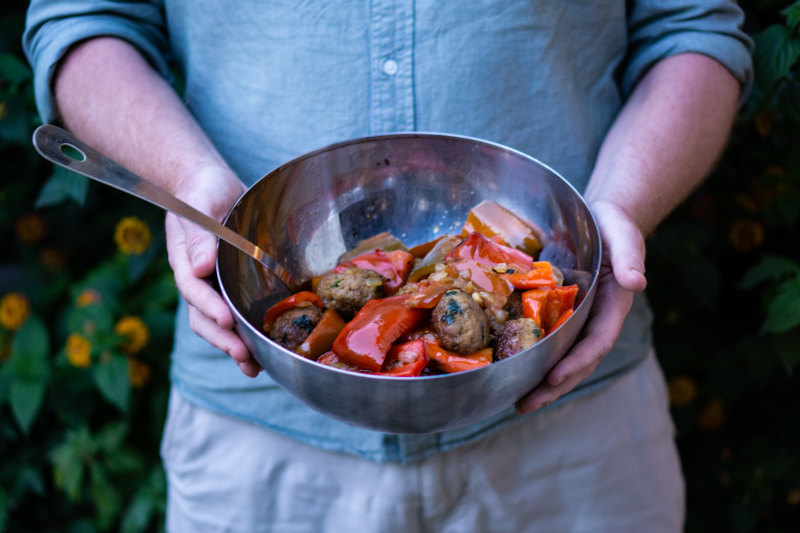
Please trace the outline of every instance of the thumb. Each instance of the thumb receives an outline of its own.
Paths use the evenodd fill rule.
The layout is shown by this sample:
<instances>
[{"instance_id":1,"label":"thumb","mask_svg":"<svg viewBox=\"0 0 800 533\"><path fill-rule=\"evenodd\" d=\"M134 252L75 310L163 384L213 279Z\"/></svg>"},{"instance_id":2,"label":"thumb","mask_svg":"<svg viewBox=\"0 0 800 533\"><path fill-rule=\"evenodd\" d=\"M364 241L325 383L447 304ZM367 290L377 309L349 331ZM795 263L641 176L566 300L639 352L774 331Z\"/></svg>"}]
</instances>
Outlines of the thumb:
<instances>
[{"instance_id":1,"label":"thumb","mask_svg":"<svg viewBox=\"0 0 800 533\"><path fill-rule=\"evenodd\" d=\"M618 206L605 202L599 202L592 207L599 225L604 244L604 251L608 256L607 260L610 264L616 280L619 285L628 290L636 292L643 291L647 283L645 276L645 246L643 234L633 220Z\"/></svg>"}]
</instances>

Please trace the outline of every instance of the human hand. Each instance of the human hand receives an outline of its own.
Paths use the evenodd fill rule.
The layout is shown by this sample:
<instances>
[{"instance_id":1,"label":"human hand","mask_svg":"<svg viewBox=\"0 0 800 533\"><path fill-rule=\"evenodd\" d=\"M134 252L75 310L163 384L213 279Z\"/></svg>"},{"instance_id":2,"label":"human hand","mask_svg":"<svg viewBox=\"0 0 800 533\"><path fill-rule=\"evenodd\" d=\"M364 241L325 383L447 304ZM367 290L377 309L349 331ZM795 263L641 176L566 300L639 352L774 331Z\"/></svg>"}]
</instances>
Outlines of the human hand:
<instances>
[{"instance_id":1,"label":"human hand","mask_svg":"<svg viewBox=\"0 0 800 533\"><path fill-rule=\"evenodd\" d=\"M261 369L233 329L234 323L233 314L220 295L207 279L214 274L215 267L217 238L209 232L169 212L165 221L168 256L177 287L188 303L190 325L194 332L214 346L227 353L236 361L243 373L250 377L256 377ZM176 191L176 195L187 203L221 222L245 188L229 169L209 168L197 174L182 190Z\"/></svg>"},{"instance_id":2,"label":"human hand","mask_svg":"<svg viewBox=\"0 0 800 533\"><path fill-rule=\"evenodd\" d=\"M645 245L643 235L637 226L623 210L610 202L598 201L591 206L600 231L603 243L603 260L600 268L595 299L581 338L547 375L544 381L515 405L519 414L530 413L550 404L573 389L578 383L591 374L611 349L619 334L624 320L632 305L634 292L643 291L646 285L644 274Z\"/></svg>"}]
</instances>

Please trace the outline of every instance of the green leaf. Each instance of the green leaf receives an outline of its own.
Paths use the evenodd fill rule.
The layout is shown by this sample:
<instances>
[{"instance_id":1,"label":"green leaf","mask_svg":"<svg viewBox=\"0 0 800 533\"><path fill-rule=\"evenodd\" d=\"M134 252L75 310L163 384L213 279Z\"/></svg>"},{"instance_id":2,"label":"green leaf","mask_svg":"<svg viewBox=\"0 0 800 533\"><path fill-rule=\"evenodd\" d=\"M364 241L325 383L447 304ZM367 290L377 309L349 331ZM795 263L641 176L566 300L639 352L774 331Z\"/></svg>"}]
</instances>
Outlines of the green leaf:
<instances>
[{"instance_id":1,"label":"green leaf","mask_svg":"<svg viewBox=\"0 0 800 533\"><path fill-rule=\"evenodd\" d=\"M775 333L784 332L800 325L800 276L788 280L782 283L778 288L776 294L768 304L767 317L762 326L762 333Z\"/></svg>"},{"instance_id":2,"label":"green leaf","mask_svg":"<svg viewBox=\"0 0 800 533\"><path fill-rule=\"evenodd\" d=\"M29 317L16 334L12 342L11 353L12 359L16 359L21 365L16 377L33 381L45 380L48 375L47 356L49 349L49 337L46 327L36 315Z\"/></svg>"},{"instance_id":3,"label":"green leaf","mask_svg":"<svg viewBox=\"0 0 800 533\"><path fill-rule=\"evenodd\" d=\"M786 17L786 24L792 31L796 31L800 26L800 1L797 1L780 11L780 13Z\"/></svg>"},{"instance_id":4,"label":"green leaf","mask_svg":"<svg viewBox=\"0 0 800 533\"><path fill-rule=\"evenodd\" d=\"M84 464L94 453L94 445L88 429L84 426L76 430L70 431L63 442L53 449L49 456L53 466L54 482L66 495L70 501L75 502L80 498L83 484Z\"/></svg>"},{"instance_id":5,"label":"green leaf","mask_svg":"<svg viewBox=\"0 0 800 533\"><path fill-rule=\"evenodd\" d=\"M794 370L800 361L800 329L793 329L783 333L777 333L772 338L775 349L778 357L784 366L790 378Z\"/></svg>"},{"instance_id":6,"label":"green leaf","mask_svg":"<svg viewBox=\"0 0 800 533\"><path fill-rule=\"evenodd\" d=\"M97 511L98 524L100 529L104 530L108 529L118 514L120 507L120 498L117 490L108 480L104 471L98 463L90 463L90 490L93 502Z\"/></svg>"},{"instance_id":7,"label":"green leaf","mask_svg":"<svg viewBox=\"0 0 800 533\"><path fill-rule=\"evenodd\" d=\"M95 437L95 441L99 449L108 452L115 450L122 443L124 438L127 433L128 429L127 423L124 421L120 421L115 423L111 423L105 426Z\"/></svg>"},{"instance_id":8,"label":"green leaf","mask_svg":"<svg viewBox=\"0 0 800 533\"><path fill-rule=\"evenodd\" d=\"M789 73L800 55L800 38L792 34L788 28L780 25L772 25L760 34L754 37L755 45L754 60L756 76L756 82L765 93L771 93L777 83Z\"/></svg>"},{"instance_id":9,"label":"green leaf","mask_svg":"<svg viewBox=\"0 0 800 533\"><path fill-rule=\"evenodd\" d=\"M759 263L758 263L746 272L737 287L741 289L750 289L765 281L778 280L793 273L800 272L800 266L792 260L786 257L771 255L764 255Z\"/></svg>"},{"instance_id":10,"label":"green leaf","mask_svg":"<svg viewBox=\"0 0 800 533\"><path fill-rule=\"evenodd\" d=\"M0 80L5 84L15 84L29 79L33 76L31 70L26 63L14 55L9 53L0 53Z\"/></svg>"},{"instance_id":11,"label":"green leaf","mask_svg":"<svg viewBox=\"0 0 800 533\"><path fill-rule=\"evenodd\" d=\"M14 95L8 95L1 99L5 109L3 116L0 120L0 140L3 140L26 145L30 144L31 132L31 127L28 112L22 99Z\"/></svg>"},{"instance_id":12,"label":"green leaf","mask_svg":"<svg viewBox=\"0 0 800 533\"><path fill-rule=\"evenodd\" d=\"M83 176L56 165L52 174L41 190L35 204L36 209L59 204L69 199L73 200L79 205L84 205L89 185L89 180Z\"/></svg>"},{"instance_id":13,"label":"green leaf","mask_svg":"<svg viewBox=\"0 0 800 533\"><path fill-rule=\"evenodd\" d=\"M27 434L42 405L45 391L45 385L41 382L15 381L11 383L9 393L9 402L13 416L22 430Z\"/></svg>"},{"instance_id":14,"label":"green leaf","mask_svg":"<svg viewBox=\"0 0 800 533\"><path fill-rule=\"evenodd\" d=\"M98 363L93 368L93 379L98 389L104 398L124 412L126 412L129 404L131 387L129 379L127 358L115 354L109 360Z\"/></svg>"}]
</instances>

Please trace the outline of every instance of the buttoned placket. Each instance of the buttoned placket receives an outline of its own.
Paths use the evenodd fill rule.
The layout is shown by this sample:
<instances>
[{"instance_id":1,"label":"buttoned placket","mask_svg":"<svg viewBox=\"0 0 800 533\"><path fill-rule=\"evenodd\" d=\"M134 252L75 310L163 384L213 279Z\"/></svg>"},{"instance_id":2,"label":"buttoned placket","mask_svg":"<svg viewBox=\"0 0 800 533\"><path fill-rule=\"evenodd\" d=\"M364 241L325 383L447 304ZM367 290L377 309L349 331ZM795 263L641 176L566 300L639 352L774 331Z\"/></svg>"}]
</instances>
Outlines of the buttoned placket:
<instances>
[{"instance_id":1,"label":"buttoned placket","mask_svg":"<svg viewBox=\"0 0 800 533\"><path fill-rule=\"evenodd\" d=\"M400 131L412 131L415 127L414 113L413 70L414 0L373 0L370 5L370 134L377 134Z\"/></svg>"}]
</instances>

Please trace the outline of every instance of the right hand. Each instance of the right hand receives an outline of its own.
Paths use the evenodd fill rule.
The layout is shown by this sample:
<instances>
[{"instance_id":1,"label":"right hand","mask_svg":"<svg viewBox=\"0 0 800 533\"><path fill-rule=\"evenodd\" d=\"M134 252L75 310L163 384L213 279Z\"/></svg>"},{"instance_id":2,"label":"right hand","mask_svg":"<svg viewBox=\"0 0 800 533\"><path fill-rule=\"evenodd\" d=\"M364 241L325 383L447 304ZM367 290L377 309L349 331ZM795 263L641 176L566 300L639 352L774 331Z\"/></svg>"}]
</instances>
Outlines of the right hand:
<instances>
[{"instance_id":1,"label":"right hand","mask_svg":"<svg viewBox=\"0 0 800 533\"><path fill-rule=\"evenodd\" d=\"M208 342L231 356L246 376L256 377L261 369L233 328L235 320L230 309L208 280L215 272L217 237L196 225L169 212L165 220L167 248L169 263L172 268L177 288L188 303L189 319L192 330ZM206 168L188 181L183 189L176 191L176 195L185 202L221 222L245 189L243 185L228 168Z\"/></svg>"}]
</instances>

